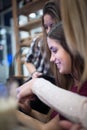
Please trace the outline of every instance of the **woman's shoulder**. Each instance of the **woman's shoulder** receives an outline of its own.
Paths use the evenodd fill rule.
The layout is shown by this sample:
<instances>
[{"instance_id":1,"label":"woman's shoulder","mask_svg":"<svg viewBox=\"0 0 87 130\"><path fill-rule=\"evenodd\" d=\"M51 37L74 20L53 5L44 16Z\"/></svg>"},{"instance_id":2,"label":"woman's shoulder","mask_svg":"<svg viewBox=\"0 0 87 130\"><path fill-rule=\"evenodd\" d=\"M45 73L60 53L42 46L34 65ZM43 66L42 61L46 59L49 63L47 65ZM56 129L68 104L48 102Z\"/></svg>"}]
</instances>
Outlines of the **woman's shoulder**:
<instances>
[{"instance_id":1,"label":"woman's shoulder","mask_svg":"<svg viewBox=\"0 0 87 130\"><path fill-rule=\"evenodd\" d=\"M81 85L81 86L79 90L78 91L78 87L76 86L72 86L70 90L71 91L75 93L77 93L83 96L87 96L87 81L85 82Z\"/></svg>"},{"instance_id":2,"label":"woman's shoulder","mask_svg":"<svg viewBox=\"0 0 87 130\"><path fill-rule=\"evenodd\" d=\"M85 81L82 85L80 89L79 94L84 95L82 96L87 96L87 81Z\"/></svg>"}]
</instances>

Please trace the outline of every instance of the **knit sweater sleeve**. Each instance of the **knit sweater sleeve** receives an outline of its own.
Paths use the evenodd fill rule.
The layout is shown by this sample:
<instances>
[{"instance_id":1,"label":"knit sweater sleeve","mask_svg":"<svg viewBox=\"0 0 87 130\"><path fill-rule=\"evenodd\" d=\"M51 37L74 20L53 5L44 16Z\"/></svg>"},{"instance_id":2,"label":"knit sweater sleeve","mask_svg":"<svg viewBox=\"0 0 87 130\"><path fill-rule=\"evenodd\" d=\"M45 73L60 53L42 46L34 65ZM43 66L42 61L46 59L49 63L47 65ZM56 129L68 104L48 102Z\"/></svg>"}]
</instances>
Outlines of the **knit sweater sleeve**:
<instances>
[{"instance_id":1,"label":"knit sweater sleeve","mask_svg":"<svg viewBox=\"0 0 87 130\"><path fill-rule=\"evenodd\" d=\"M44 79L40 78L34 81L36 82L34 83L32 89L33 93L37 95L39 98L41 100L49 106L56 110L57 111L68 119L76 123L80 123L85 127L87 128L87 98L71 92L60 88L54 85L48 81Z\"/></svg>"}]
</instances>

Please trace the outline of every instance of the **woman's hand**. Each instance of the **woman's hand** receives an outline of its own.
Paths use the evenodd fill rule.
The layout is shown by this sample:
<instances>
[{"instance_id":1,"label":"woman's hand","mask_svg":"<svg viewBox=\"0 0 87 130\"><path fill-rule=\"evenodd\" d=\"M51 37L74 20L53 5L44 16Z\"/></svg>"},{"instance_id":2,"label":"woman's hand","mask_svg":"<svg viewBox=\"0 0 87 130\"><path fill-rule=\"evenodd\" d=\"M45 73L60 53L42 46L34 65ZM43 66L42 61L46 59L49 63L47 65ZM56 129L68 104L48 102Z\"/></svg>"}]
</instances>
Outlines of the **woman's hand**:
<instances>
[{"instance_id":1,"label":"woman's hand","mask_svg":"<svg viewBox=\"0 0 87 130\"><path fill-rule=\"evenodd\" d=\"M35 83L36 78L33 79L25 83L21 86L18 88L17 89L17 98L19 102L22 100L26 100L28 97L28 99L31 98L32 94L33 96L32 88L34 81Z\"/></svg>"},{"instance_id":2,"label":"woman's hand","mask_svg":"<svg viewBox=\"0 0 87 130\"><path fill-rule=\"evenodd\" d=\"M68 130L80 130L81 129L81 125L80 124L76 124L69 121L63 120L58 122L60 123L59 124L63 129Z\"/></svg>"},{"instance_id":3,"label":"woman's hand","mask_svg":"<svg viewBox=\"0 0 87 130\"><path fill-rule=\"evenodd\" d=\"M73 124L70 130L87 130L83 128L82 129L81 125L77 124Z\"/></svg>"},{"instance_id":4,"label":"woman's hand","mask_svg":"<svg viewBox=\"0 0 87 130\"><path fill-rule=\"evenodd\" d=\"M41 73L36 71L32 74L32 78L37 78L43 74Z\"/></svg>"},{"instance_id":5,"label":"woman's hand","mask_svg":"<svg viewBox=\"0 0 87 130\"><path fill-rule=\"evenodd\" d=\"M26 100L22 100L18 102L18 106L20 110L28 115L29 115L30 111L31 113L30 100L27 98Z\"/></svg>"}]
</instances>

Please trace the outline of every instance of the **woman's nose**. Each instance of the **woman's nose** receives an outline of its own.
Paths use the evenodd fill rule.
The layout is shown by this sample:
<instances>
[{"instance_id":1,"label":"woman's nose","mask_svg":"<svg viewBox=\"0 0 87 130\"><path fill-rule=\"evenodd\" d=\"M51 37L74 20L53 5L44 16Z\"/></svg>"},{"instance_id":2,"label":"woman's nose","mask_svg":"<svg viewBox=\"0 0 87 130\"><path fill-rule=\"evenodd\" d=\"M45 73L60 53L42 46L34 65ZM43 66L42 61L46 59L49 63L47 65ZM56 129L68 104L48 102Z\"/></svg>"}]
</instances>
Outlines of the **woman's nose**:
<instances>
[{"instance_id":1,"label":"woman's nose","mask_svg":"<svg viewBox=\"0 0 87 130\"><path fill-rule=\"evenodd\" d=\"M50 62L54 62L55 61L55 57L52 55L51 54L50 61Z\"/></svg>"},{"instance_id":2,"label":"woman's nose","mask_svg":"<svg viewBox=\"0 0 87 130\"><path fill-rule=\"evenodd\" d=\"M48 27L47 31L47 35L50 31L50 27Z\"/></svg>"}]
</instances>

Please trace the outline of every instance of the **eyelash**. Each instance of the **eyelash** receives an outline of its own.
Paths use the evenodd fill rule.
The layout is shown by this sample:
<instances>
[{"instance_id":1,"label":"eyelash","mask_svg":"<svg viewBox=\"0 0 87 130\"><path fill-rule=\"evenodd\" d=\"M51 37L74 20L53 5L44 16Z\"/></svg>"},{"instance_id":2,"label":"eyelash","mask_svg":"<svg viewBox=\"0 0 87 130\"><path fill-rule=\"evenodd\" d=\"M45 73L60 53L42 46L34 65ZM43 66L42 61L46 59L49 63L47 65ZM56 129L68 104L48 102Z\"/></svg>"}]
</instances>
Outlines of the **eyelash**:
<instances>
[{"instance_id":1,"label":"eyelash","mask_svg":"<svg viewBox=\"0 0 87 130\"><path fill-rule=\"evenodd\" d=\"M51 24L50 26L51 28L54 27L54 24Z\"/></svg>"},{"instance_id":2,"label":"eyelash","mask_svg":"<svg viewBox=\"0 0 87 130\"><path fill-rule=\"evenodd\" d=\"M48 25L50 26L51 29L54 25L55 24L53 24ZM47 30L48 28L48 26L44 26L44 29Z\"/></svg>"},{"instance_id":3,"label":"eyelash","mask_svg":"<svg viewBox=\"0 0 87 130\"><path fill-rule=\"evenodd\" d=\"M56 53L57 51L56 47L55 49L54 47L51 51L51 52Z\"/></svg>"}]
</instances>

